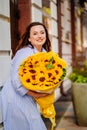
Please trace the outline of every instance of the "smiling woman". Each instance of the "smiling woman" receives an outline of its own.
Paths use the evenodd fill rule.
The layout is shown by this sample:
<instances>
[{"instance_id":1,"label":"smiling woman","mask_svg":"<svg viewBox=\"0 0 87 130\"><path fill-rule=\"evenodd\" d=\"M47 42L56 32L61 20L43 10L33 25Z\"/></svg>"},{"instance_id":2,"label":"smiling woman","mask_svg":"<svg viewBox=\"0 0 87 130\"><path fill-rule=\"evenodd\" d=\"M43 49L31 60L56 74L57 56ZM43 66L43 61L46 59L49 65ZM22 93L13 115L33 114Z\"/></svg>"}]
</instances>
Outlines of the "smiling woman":
<instances>
[{"instance_id":1,"label":"smiling woman","mask_svg":"<svg viewBox=\"0 0 87 130\"><path fill-rule=\"evenodd\" d=\"M18 70L20 65L23 60L32 55L38 52L46 52L50 51L51 45L46 27L41 23L39 22L34 22L27 26L25 33L22 36L20 44L17 46L15 54L13 57L11 64L10 74L3 88L1 93L2 105L2 113L4 128L6 130L14 129L17 130L47 130L47 129L41 117L41 115L37 108L37 105L34 98L44 97L45 96L50 95L47 93L43 94L45 93L34 92L29 89L25 88L24 87L20 80L18 73ZM26 72L26 70L23 70L23 72ZM33 73L34 73L34 71L30 71ZM37 74L39 77L38 73Z\"/></svg>"}]
</instances>

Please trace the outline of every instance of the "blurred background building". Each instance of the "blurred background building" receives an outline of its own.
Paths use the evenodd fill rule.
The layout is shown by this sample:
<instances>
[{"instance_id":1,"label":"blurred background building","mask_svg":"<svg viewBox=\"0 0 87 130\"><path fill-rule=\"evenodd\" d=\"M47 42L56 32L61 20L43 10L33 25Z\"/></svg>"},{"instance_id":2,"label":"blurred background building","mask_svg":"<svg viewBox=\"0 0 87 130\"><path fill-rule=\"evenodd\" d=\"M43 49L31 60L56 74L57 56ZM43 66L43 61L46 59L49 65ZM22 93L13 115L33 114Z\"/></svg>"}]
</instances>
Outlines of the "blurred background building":
<instances>
[{"instance_id":1,"label":"blurred background building","mask_svg":"<svg viewBox=\"0 0 87 130\"><path fill-rule=\"evenodd\" d=\"M30 22L35 21L43 22L46 26L48 29L50 36L50 37L52 44L52 50L58 53L60 57L64 58L67 62L69 67L69 72L71 71L72 65L76 65L78 60L82 60L78 63L82 64L86 57L87 60L87 1L85 0L35 0L0 0L0 86L3 86L3 84L8 76L9 72L10 64L12 53L14 53L14 51L19 42L20 37L23 33L24 32L26 27Z\"/></svg>"}]
</instances>

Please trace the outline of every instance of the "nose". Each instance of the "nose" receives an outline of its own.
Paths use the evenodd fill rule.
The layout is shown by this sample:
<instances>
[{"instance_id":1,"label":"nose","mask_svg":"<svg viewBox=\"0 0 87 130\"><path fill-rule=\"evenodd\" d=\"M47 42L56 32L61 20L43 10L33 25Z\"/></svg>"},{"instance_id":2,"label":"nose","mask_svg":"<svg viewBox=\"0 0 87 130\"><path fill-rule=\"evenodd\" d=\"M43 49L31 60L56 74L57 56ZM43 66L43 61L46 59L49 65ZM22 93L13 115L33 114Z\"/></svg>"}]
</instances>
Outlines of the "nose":
<instances>
[{"instance_id":1,"label":"nose","mask_svg":"<svg viewBox=\"0 0 87 130\"><path fill-rule=\"evenodd\" d=\"M38 36L39 37L43 36L39 33Z\"/></svg>"}]
</instances>

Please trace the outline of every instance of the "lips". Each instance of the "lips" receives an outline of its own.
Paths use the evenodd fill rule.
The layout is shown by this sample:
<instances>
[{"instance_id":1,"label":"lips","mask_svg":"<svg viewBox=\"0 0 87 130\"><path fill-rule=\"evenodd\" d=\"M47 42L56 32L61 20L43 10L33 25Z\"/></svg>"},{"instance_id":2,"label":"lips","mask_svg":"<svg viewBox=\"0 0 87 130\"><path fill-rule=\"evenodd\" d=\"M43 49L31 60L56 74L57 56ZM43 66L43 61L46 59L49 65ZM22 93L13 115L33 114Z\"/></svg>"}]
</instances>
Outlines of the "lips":
<instances>
[{"instance_id":1,"label":"lips","mask_svg":"<svg viewBox=\"0 0 87 130\"><path fill-rule=\"evenodd\" d=\"M41 42L44 41L42 40L44 39L40 39L36 41Z\"/></svg>"}]
</instances>

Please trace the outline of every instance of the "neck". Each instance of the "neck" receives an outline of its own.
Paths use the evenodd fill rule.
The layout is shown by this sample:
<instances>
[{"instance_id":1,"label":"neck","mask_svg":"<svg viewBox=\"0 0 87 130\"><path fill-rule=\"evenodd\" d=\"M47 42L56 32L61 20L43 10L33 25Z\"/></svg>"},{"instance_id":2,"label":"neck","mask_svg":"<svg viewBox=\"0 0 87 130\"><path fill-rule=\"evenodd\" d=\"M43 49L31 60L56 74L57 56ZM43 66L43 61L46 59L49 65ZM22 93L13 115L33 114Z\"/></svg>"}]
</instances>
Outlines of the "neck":
<instances>
[{"instance_id":1,"label":"neck","mask_svg":"<svg viewBox=\"0 0 87 130\"><path fill-rule=\"evenodd\" d=\"M34 47L38 50L37 51L41 52L42 50L42 46L36 46Z\"/></svg>"}]
</instances>

